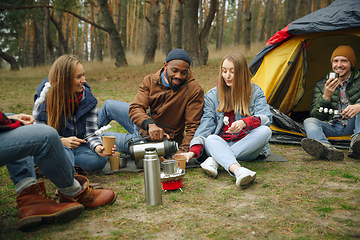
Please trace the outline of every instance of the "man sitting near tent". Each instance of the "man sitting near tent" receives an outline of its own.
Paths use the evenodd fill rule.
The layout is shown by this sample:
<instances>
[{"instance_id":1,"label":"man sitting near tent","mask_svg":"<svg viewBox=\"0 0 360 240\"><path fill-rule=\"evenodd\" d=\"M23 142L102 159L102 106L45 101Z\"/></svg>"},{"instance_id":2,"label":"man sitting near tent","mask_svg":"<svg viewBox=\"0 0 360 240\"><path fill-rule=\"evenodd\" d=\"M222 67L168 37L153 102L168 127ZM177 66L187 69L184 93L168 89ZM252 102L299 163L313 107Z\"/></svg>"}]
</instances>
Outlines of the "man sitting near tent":
<instances>
[{"instance_id":1,"label":"man sitting near tent","mask_svg":"<svg viewBox=\"0 0 360 240\"><path fill-rule=\"evenodd\" d=\"M354 51L350 46L340 45L333 52L331 58L332 70L322 79L315 84L310 111L310 118L305 119L304 126L307 136L307 138L302 139L301 144L304 150L311 155L316 157L323 158L334 161L339 161L343 160L344 156L343 152L331 145L327 138L330 136L343 136L352 134L348 156L353 157L360 157L360 75L360 71L354 67L356 60Z\"/></svg>"}]
</instances>

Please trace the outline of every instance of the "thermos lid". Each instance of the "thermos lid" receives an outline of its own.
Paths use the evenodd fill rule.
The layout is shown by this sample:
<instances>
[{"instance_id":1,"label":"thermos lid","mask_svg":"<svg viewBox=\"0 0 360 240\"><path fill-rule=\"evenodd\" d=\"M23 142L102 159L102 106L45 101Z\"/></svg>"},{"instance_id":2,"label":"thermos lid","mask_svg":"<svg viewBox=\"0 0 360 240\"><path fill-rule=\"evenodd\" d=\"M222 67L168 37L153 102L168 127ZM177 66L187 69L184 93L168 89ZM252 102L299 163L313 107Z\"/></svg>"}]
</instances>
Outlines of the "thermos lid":
<instances>
[{"instance_id":1,"label":"thermos lid","mask_svg":"<svg viewBox=\"0 0 360 240\"><path fill-rule=\"evenodd\" d=\"M152 148L145 148L146 153L147 152L155 151L158 150L154 147L150 147Z\"/></svg>"}]
</instances>

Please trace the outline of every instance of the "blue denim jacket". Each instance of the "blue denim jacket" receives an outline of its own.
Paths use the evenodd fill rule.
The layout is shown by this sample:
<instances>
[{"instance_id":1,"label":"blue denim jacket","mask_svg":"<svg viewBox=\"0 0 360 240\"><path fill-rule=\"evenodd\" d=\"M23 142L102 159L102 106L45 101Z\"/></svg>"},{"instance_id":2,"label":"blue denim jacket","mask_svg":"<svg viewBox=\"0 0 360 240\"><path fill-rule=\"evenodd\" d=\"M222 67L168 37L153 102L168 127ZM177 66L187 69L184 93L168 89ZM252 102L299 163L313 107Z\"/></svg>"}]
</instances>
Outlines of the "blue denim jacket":
<instances>
[{"instance_id":1,"label":"blue denim jacket","mask_svg":"<svg viewBox=\"0 0 360 240\"><path fill-rule=\"evenodd\" d=\"M218 135L223 125L224 112L215 111L218 109L219 103L217 88L218 87L214 87L205 94L204 100L203 115L199 126L193 138L190 143L190 147L194 145L199 144L204 145L206 138L210 135ZM266 100L263 90L256 84L252 84L253 93L249 108L250 115L259 117L261 121L261 125L265 125L270 127L272 120L272 114ZM269 144L267 144L262 151L262 152L266 157L270 150ZM235 120L240 120L246 116L240 114L240 112L235 112Z\"/></svg>"}]
</instances>

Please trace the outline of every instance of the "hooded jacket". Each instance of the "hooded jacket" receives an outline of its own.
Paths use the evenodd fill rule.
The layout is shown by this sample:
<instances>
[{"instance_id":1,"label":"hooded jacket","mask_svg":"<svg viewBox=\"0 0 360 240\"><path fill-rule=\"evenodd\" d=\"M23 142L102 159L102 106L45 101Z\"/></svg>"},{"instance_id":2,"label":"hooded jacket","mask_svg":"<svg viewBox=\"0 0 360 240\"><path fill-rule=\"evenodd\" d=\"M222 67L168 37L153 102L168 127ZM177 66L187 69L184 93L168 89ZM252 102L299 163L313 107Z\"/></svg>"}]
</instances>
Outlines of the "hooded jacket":
<instances>
[{"instance_id":1,"label":"hooded jacket","mask_svg":"<svg viewBox=\"0 0 360 240\"><path fill-rule=\"evenodd\" d=\"M191 71L180 90L175 91L163 85L161 75L165 68L161 68L157 73L149 75L145 77L135 98L129 109L129 116L133 123L139 127L140 127L140 134L147 134L147 124L154 123L161 128L169 135L171 139L176 141L179 145L179 152L187 152L189 149L189 144L194 135L197 128L198 128L203 111L204 97L204 92L200 85L196 83ZM184 136L184 129L186 133Z\"/></svg>"},{"instance_id":2,"label":"hooded jacket","mask_svg":"<svg viewBox=\"0 0 360 240\"><path fill-rule=\"evenodd\" d=\"M324 86L329 77L330 71L324 78L315 83L315 86L313 91L312 102L310 110L310 116L318 119L324 121L329 121L333 119L333 116L334 115L322 112L318 112L320 107L336 110L337 109L340 95L340 89L337 87L329 102L323 98L324 90ZM350 105L356 104L360 104L360 71L356 68L352 68L350 77L349 82L346 88L346 94Z\"/></svg>"}]
</instances>

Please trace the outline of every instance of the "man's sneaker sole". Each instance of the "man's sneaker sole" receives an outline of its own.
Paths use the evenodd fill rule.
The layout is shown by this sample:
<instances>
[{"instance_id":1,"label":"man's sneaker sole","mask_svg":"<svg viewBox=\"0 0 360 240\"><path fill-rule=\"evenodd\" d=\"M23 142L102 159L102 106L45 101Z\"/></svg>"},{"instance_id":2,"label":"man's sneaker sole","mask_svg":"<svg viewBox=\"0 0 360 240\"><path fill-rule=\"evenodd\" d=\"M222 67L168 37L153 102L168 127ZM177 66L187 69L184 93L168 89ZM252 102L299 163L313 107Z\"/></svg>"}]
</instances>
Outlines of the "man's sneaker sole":
<instances>
[{"instance_id":1,"label":"man's sneaker sole","mask_svg":"<svg viewBox=\"0 0 360 240\"><path fill-rule=\"evenodd\" d=\"M25 217L18 221L18 226L19 230L24 231L29 231L33 229L42 224L51 225L57 223L63 223L68 222L76 218L81 214L84 209L83 205L79 204L79 205L56 212L52 214L36 215Z\"/></svg>"},{"instance_id":2,"label":"man's sneaker sole","mask_svg":"<svg viewBox=\"0 0 360 240\"><path fill-rule=\"evenodd\" d=\"M301 145L302 147L309 155L320 158L324 151L325 146L320 142L314 139L308 138L303 138L301 141Z\"/></svg>"}]
</instances>

